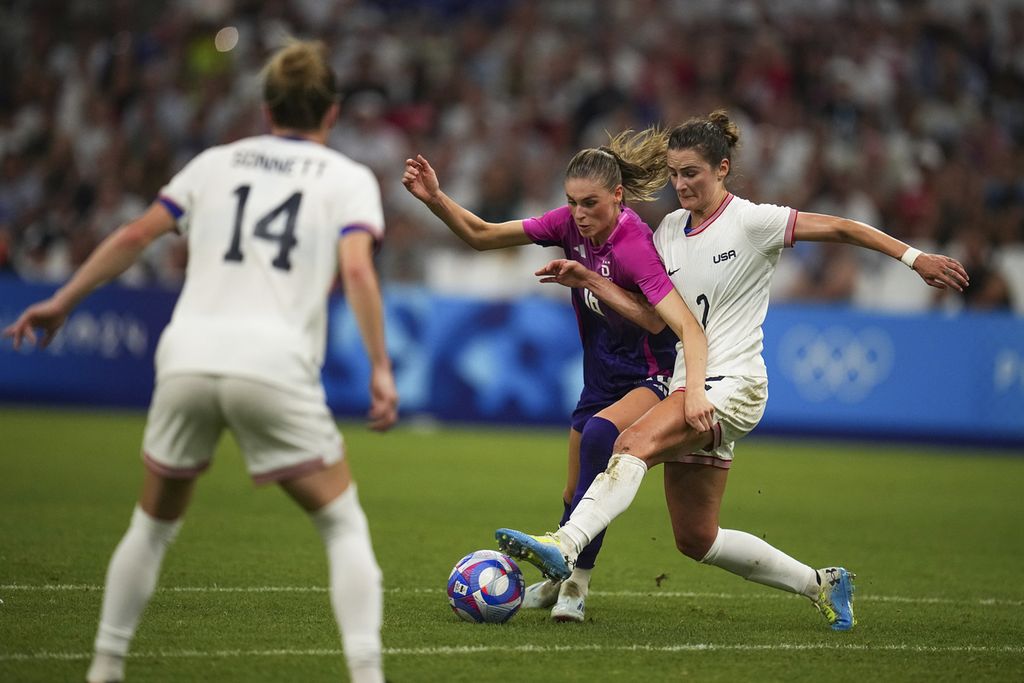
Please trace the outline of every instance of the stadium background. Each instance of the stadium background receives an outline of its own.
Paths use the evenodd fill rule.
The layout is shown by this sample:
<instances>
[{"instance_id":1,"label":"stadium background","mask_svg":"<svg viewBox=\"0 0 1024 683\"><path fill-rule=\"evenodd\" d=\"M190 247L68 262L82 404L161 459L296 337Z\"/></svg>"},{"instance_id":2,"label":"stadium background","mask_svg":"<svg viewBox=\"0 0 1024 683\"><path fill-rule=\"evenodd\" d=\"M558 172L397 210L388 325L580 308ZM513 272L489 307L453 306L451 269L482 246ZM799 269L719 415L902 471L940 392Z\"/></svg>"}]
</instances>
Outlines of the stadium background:
<instances>
[{"instance_id":1,"label":"stadium background","mask_svg":"<svg viewBox=\"0 0 1024 683\"><path fill-rule=\"evenodd\" d=\"M64 279L111 229L139 214L180 165L207 146L266 130L257 110L260 64L285 35L322 38L330 48L343 91L343 114L330 145L374 168L383 188L388 233L379 261L387 296L389 333L405 415L456 421L563 425L580 387L578 340L564 289L536 284L531 272L555 254L536 247L494 254L470 252L400 186L402 160L419 151L432 160L447 192L486 219L526 218L562 203L561 171L576 148L603 143L605 132L675 121L725 105L742 128L732 190L751 199L858 218L925 249L947 252L963 260L973 281L965 296L935 293L897 261L838 246L801 244L782 258L765 330L773 397L761 431L863 436L868 422L875 436L1021 445L1024 433L1024 3L1014 0L981 3L914 1L719 2L319 1L274 2L185 0L177 2L10 2L0 8L0 324ZM151 352L171 308L187 257L184 241L168 237L156 245L113 287L93 297L75 314L53 351L27 356L0 346L0 400L6 403L144 406L152 384ZM325 382L338 415L359 415L366 372L341 291L335 296ZM636 207L654 226L676 203L670 192L655 203Z\"/></svg>"},{"instance_id":2,"label":"stadium background","mask_svg":"<svg viewBox=\"0 0 1024 683\"><path fill-rule=\"evenodd\" d=\"M326 382L338 413L385 579L385 668L391 681L821 681L1024 681L1021 565L1024 467L1024 451L1024 172L1024 2L932 0L471 1L261 0L0 1L0 327L57 285L108 231L139 213L180 164L206 146L264 130L255 110L260 62L286 33L324 38L346 89L345 116L331 144L376 168L386 195L387 237L379 257L386 289L389 341L403 400L403 422L383 438L361 424L365 373L341 291L333 300ZM834 634L804 601L687 560L674 548L659 475L653 473L608 535L584 623L567 629L542 610L524 610L500 628L470 626L451 613L443 588L454 561L473 549L491 547L497 526L546 529L557 521L565 472L565 419L579 389L579 342L565 290L536 284L530 272L551 255L536 247L491 254L468 251L398 185L401 160L415 150L428 155L452 195L491 219L533 215L562 202L561 169L578 146L601 143L603 131L683 118L725 104L744 128L733 189L753 199L861 217L925 249L938 248L962 258L973 276L969 297L937 296L901 264L847 249L800 245L782 258L765 332L771 384L770 410L732 469L721 525L749 531L816 567L838 562L857 571L857 630ZM152 380L152 349L173 305L186 256L181 242L166 237L124 279L86 299L50 352L18 354L0 345L0 681L79 681L89 664L107 562L123 531L143 473L137 459ZM236 444L226 437L202 482L133 645L127 671L132 680L259 682L344 680L342 653L327 596L325 559L314 528L277 487L249 487ZM676 204L668 197L639 207L653 224ZM852 440L791 438L810 434L853 436ZM922 443L864 443L881 437Z\"/></svg>"}]
</instances>

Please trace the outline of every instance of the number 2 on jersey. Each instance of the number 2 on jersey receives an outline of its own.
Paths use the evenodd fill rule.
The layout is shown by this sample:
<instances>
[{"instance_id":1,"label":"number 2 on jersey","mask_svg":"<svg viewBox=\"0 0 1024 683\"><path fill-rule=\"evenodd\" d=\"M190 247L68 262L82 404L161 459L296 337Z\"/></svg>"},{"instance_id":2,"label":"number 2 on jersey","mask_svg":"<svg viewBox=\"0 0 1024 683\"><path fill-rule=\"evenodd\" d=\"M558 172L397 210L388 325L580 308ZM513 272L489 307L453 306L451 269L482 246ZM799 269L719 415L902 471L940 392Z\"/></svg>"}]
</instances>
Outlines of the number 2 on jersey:
<instances>
[{"instance_id":1,"label":"number 2 on jersey","mask_svg":"<svg viewBox=\"0 0 1024 683\"><path fill-rule=\"evenodd\" d=\"M709 311L709 299L704 293L698 295L696 299L696 303L703 306L701 321L702 327L706 328Z\"/></svg>"},{"instance_id":2,"label":"number 2 on jersey","mask_svg":"<svg viewBox=\"0 0 1024 683\"><path fill-rule=\"evenodd\" d=\"M291 265L289 255L298 242L294 235L297 216L302 197L302 192L295 192L283 202L260 218L254 228L254 236L279 243L279 250L271 264L276 268L290 272ZM231 244L224 256L225 261L243 262L243 254L241 250L241 233L245 208L251 188L251 185L241 185L233 192L238 198ZM282 214L284 214L284 229L279 233L272 233L268 227Z\"/></svg>"}]
</instances>

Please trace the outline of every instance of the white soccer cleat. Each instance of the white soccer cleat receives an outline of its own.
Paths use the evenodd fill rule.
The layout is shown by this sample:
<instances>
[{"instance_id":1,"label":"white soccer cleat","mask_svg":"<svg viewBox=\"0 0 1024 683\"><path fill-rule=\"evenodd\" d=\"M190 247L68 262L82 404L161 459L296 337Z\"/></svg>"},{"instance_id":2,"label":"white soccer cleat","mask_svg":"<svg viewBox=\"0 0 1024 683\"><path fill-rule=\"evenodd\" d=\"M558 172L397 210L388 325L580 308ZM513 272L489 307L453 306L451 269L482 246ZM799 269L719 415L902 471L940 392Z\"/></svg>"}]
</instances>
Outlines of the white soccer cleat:
<instances>
[{"instance_id":1,"label":"white soccer cleat","mask_svg":"<svg viewBox=\"0 0 1024 683\"><path fill-rule=\"evenodd\" d=\"M559 590L562 582L548 579L543 581L532 584L525 589L523 601L521 607L525 609L550 608L555 605L559 595Z\"/></svg>"},{"instance_id":2,"label":"white soccer cleat","mask_svg":"<svg viewBox=\"0 0 1024 683\"><path fill-rule=\"evenodd\" d=\"M585 621L585 605L586 593L580 585L570 579L562 582L557 599L551 611L551 618L557 622L575 622L579 623Z\"/></svg>"},{"instance_id":3,"label":"white soccer cleat","mask_svg":"<svg viewBox=\"0 0 1024 683\"><path fill-rule=\"evenodd\" d=\"M124 679L124 669L125 661L124 657L102 653L95 653L86 677L87 683L121 683Z\"/></svg>"}]
</instances>

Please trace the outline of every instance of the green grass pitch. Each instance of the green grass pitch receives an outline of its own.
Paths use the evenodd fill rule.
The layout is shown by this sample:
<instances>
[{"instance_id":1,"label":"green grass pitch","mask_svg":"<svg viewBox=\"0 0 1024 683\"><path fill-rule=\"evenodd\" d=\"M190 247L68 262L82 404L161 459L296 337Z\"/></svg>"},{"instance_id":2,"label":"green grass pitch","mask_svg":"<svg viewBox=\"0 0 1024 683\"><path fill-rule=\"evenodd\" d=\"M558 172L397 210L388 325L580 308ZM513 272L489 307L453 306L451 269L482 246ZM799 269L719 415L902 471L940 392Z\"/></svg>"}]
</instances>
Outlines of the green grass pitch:
<instances>
[{"instance_id":1,"label":"green grass pitch","mask_svg":"<svg viewBox=\"0 0 1024 683\"><path fill-rule=\"evenodd\" d=\"M834 634L806 600L741 580L716 568L700 566L675 552L665 512L659 470L652 471L633 506L612 525L594 579L585 624L553 624L544 611L521 611L505 626L464 624L449 610L444 590L449 570L465 552L494 547L493 530L500 525L547 531L559 518L566 444L563 430L415 429L408 425L382 437L348 423L342 425L385 580L385 667L390 681L761 681L1024 680L1024 458L970 449L823 443L751 438L740 445L722 513L722 525L752 532L815 567L841 563L858 573L857 629ZM166 558L159 588L140 626L126 670L131 681L344 681L340 644L329 608L322 546L307 518L274 487L254 488L247 480L234 441L225 437L214 465L203 478L181 534ZM0 409L0 681L83 681L96 625L106 564L129 519L143 470L137 456L144 420L141 414ZM539 577L533 567L523 567L528 583Z\"/></svg>"}]
</instances>

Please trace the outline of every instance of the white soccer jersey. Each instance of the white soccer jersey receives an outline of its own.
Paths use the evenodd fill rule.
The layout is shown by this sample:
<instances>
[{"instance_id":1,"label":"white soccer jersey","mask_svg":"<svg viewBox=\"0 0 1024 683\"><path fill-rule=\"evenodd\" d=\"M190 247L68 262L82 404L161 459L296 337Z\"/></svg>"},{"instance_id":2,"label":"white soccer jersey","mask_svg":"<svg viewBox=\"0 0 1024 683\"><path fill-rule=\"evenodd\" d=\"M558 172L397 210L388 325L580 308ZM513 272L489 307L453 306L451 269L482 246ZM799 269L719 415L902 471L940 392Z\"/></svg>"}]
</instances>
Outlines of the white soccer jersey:
<instances>
[{"instance_id":1,"label":"white soccer jersey","mask_svg":"<svg viewBox=\"0 0 1024 683\"><path fill-rule=\"evenodd\" d=\"M263 135L208 149L190 162L161 191L159 200L176 216L180 230L188 235L189 257L184 287L156 352L157 377L184 372L249 377L285 386L319 381L326 341L327 294L337 273L337 245L343 231L359 228L381 239L384 225L379 185L369 169L320 144L305 139Z\"/></svg>"},{"instance_id":2,"label":"white soccer jersey","mask_svg":"<svg viewBox=\"0 0 1024 683\"><path fill-rule=\"evenodd\" d=\"M704 328L708 343L707 376L729 376L767 377L766 368L761 354L763 335L761 326L766 316L769 298L769 283L783 247L792 246L797 211L786 207L753 203L729 193L716 211L698 226L688 226L690 211L680 209L664 217L654 236L655 245L675 286L696 318ZM673 378L674 384L685 379L685 365L680 343Z\"/></svg>"}]
</instances>

